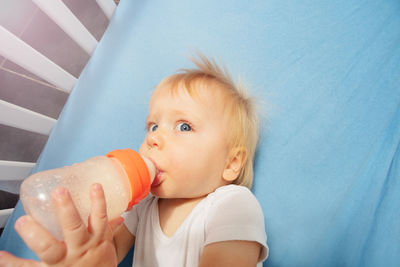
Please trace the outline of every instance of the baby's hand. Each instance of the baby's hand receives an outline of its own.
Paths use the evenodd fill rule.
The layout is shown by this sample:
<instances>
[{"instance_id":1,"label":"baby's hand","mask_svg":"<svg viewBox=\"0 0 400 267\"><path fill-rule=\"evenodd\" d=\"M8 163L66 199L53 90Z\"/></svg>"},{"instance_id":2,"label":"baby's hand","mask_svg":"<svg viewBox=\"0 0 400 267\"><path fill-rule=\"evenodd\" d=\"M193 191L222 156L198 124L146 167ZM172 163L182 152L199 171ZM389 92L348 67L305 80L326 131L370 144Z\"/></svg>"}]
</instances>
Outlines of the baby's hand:
<instances>
[{"instance_id":1,"label":"baby's hand","mask_svg":"<svg viewBox=\"0 0 400 267\"><path fill-rule=\"evenodd\" d=\"M100 184L92 185L90 194L91 200L91 214L89 220L88 227L85 226L67 190L63 188L57 188L52 195L60 222L64 237L64 241L60 241L54 237L30 216L24 216L18 219L15 225L15 229L29 247L34 251L41 261L40 263L32 260L20 259L6 252L0 252L0 266L5 266L9 267L16 266L80 266L117 266L117 260L116 251L113 242L113 233L116 228L122 224L123 220L121 217L109 223L106 210L106 204L103 190Z\"/></svg>"}]
</instances>

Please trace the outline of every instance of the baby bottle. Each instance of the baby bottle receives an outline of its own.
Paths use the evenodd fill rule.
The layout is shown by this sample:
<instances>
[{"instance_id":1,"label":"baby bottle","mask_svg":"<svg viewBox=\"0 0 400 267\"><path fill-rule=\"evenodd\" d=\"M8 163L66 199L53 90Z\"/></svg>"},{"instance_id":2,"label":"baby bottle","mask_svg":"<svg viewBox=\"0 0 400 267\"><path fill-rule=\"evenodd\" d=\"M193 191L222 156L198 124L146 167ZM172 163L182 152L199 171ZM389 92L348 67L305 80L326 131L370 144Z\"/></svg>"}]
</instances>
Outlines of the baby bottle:
<instances>
[{"instance_id":1,"label":"baby bottle","mask_svg":"<svg viewBox=\"0 0 400 267\"><path fill-rule=\"evenodd\" d=\"M26 213L30 215L57 238L62 240L62 232L57 219L55 208L52 202L51 194L54 189L60 186L64 187L69 190L71 196L78 210L83 221L87 224L91 205L89 192L91 184L98 183L102 185L105 195L107 206L107 213L110 220L117 217L148 195L153 180L156 172L155 167L149 159L141 157L136 151L129 149L111 151L105 156L97 156L89 159L81 163L76 163L71 166L39 172L32 175L25 179L21 186L20 193L20 198Z\"/></svg>"}]
</instances>

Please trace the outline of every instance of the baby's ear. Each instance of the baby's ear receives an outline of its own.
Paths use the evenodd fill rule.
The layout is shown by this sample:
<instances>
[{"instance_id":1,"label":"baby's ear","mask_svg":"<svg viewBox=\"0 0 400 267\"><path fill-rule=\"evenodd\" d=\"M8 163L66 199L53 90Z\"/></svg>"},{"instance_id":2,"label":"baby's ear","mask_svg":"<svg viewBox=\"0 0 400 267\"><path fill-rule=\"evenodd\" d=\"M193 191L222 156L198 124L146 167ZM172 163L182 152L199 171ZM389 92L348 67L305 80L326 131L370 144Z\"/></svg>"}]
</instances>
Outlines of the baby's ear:
<instances>
[{"instance_id":1,"label":"baby's ear","mask_svg":"<svg viewBox=\"0 0 400 267\"><path fill-rule=\"evenodd\" d=\"M224 180L228 182L232 182L236 179L237 179L241 171L241 170L245 163L247 158L247 152L246 148L242 147L236 147L231 150L222 176Z\"/></svg>"}]
</instances>

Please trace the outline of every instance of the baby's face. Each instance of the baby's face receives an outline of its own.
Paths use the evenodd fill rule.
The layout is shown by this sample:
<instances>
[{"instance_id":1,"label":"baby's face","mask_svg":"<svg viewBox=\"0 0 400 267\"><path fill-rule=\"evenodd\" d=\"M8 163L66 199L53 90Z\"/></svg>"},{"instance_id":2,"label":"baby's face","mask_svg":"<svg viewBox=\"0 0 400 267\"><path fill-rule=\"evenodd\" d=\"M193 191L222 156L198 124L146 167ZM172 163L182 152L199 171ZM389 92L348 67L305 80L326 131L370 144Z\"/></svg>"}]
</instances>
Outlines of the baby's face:
<instances>
[{"instance_id":1,"label":"baby's face","mask_svg":"<svg viewBox=\"0 0 400 267\"><path fill-rule=\"evenodd\" d=\"M158 172L151 191L154 195L163 198L191 198L204 196L226 183L222 177L229 151L227 138L228 133L221 103L221 97L207 90L200 91L198 96L192 97L184 89L180 89L175 94L171 93L169 86L161 84L157 88L150 101L149 114L146 122L148 131L145 139L140 148L140 153L153 161L156 165Z\"/></svg>"}]
</instances>

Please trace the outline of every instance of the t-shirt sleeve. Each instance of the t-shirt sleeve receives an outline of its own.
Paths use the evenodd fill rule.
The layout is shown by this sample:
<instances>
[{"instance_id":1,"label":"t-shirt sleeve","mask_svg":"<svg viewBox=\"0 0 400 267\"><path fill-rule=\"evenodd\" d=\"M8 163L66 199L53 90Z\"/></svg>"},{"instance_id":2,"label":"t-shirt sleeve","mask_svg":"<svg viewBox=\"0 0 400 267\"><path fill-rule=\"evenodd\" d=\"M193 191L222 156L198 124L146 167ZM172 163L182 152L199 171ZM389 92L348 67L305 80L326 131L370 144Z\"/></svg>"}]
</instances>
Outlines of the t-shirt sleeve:
<instances>
[{"instance_id":1,"label":"t-shirt sleeve","mask_svg":"<svg viewBox=\"0 0 400 267\"><path fill-rule=\"evenodd\" d=\"M140 219L146 211L150 208L152 201L155 197L151 195L153 194L149 194L147 197L142 200L137 204L133 206L131 210L126 212L121 215L124 219L124 224L133 235L136 236L136 234Z\"/></svg>"},{"instance_id":2,"label":"t-shirt sleeve","mask_svg":"<svg viewBox=\"0 0 400 267\"><path fill-rule=\"evenodd\" d=\"M240 186L229 186L216 194L215 195L215 199L211 202L206 219L206 238L205 243L206 245L217 242L237 240L250 241L255 241L262 245L262 252L258 261L262 261L266 259L268 255L268 247L266 243L267 239L264 222L264 216L260 205L256 198L247 188Z\"/></svg>"}]
</instances>

